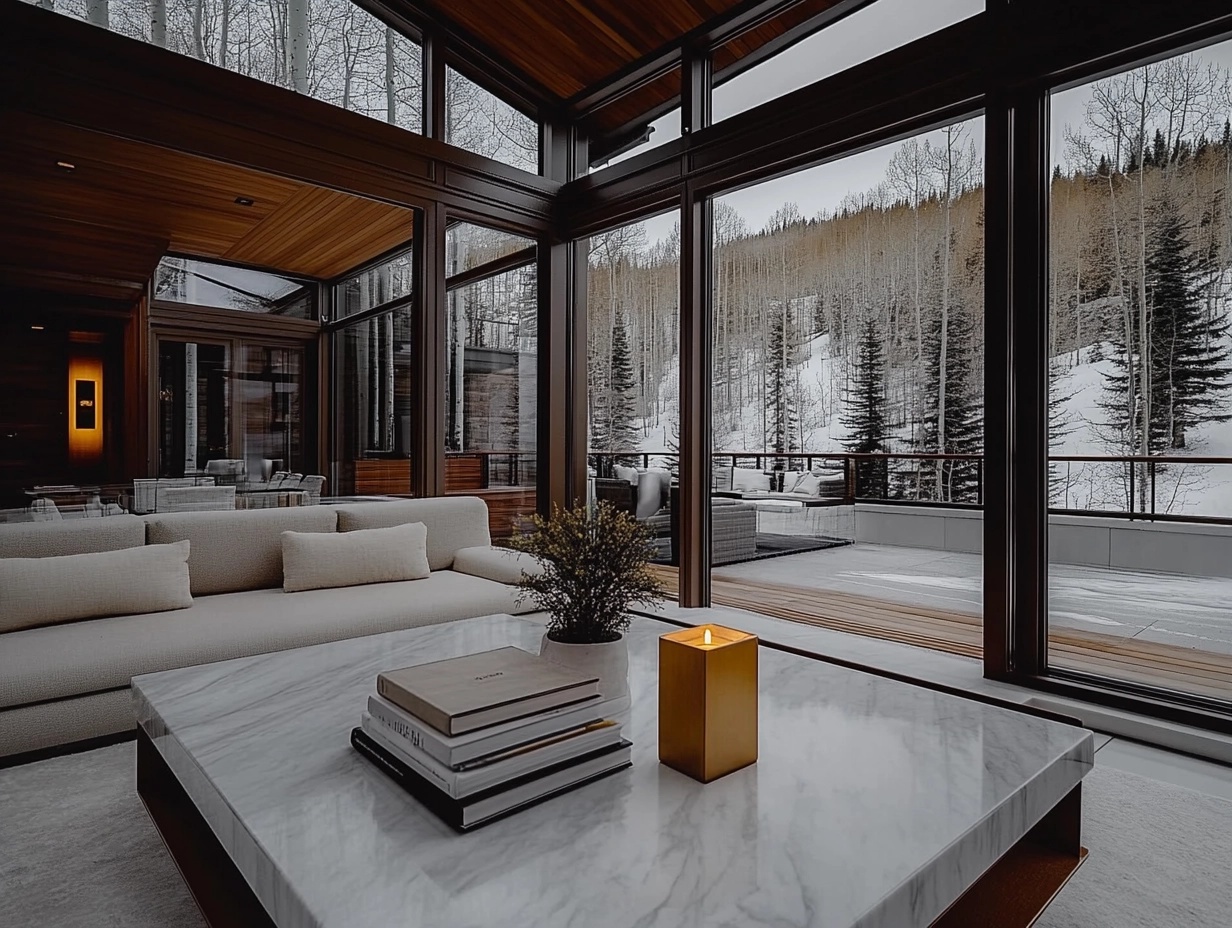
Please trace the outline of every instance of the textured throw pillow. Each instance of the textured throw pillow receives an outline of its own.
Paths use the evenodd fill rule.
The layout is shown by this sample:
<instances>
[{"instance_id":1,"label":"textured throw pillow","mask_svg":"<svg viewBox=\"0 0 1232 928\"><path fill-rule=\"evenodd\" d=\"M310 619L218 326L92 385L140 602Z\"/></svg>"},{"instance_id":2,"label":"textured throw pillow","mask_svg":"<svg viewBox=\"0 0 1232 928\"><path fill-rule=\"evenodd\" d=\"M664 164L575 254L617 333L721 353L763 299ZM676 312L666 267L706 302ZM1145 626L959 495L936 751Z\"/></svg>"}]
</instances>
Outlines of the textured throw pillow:
<instances>
[{"instance_id":1,"label":"textured throw pillow","mask_svg":"<svg viewBox=\"0 0 1232 928\"><path fill-rule=\"evenodd\" d=\"M811 473L806 473L801 476L795 486L793 492L800 495L815 497L820 495L821 478Z\"/></svg>"},{"instance_id":2,"label":"textured throw pillow","mask_svg":"<svg viewBox=\"0 0 1232 928\"><path fill-rule=\"evenodd\" d=\"M305 533L286 531L282 533L284 592L290 592L427 578L430 574L427 552L427 531L423 522L416 522L391 527L335 533Z\"/></svg>"},{"instance_id":3,"label":"textured throw pillow","mask_svg":"<svg viewBox=\"0 0 1232 928\"><path fill-rule=\"evenodd\" d=\"M140 546L113 551L37 558L0 558L0 632L89 618L159 612L192 606L187 562L191 546L187 540L172 544Z\"/></svg>"},{"instance_id":4,"label":"textured throw pillow","mask_svg":"<svg viewBox=\"0 0 1232 928\"><path fill-rule=\"evenodd\" d=\"M744 492L769 492L771 487L770 476L757 470L735 467L732 471L732 490Z\"/></svg>"}]
</instances>

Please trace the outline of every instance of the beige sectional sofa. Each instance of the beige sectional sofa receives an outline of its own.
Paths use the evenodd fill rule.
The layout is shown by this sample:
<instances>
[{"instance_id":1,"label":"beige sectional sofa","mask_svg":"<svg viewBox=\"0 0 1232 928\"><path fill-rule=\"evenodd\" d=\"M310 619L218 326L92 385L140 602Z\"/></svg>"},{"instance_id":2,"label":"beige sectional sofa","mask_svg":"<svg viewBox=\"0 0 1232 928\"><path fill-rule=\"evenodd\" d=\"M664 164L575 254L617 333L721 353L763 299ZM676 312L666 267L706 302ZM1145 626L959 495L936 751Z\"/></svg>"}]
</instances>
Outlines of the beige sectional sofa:
<instances>
[{"instance_id":1,"label":"beige sectional sofa","mask_svg":"<svg viewBox=\"0 0 1232 928\"><path fill-rule=\"evenodd\" d=\"M46 624L0 633L0 758L133 729L129 679L145 673L500 612L523 613L534 610L513 585L528 562L512 552L491 547L486 503L471 496L348 505L110 517L69 522L0 525L0 558L37 558L108 551L189 540L190 608L69 621L57 615L56 594L45 603ZM428 578L284 593L282 589L282 532L343 532L415 523L427 526Z\"/></svg>"}]
</instances>

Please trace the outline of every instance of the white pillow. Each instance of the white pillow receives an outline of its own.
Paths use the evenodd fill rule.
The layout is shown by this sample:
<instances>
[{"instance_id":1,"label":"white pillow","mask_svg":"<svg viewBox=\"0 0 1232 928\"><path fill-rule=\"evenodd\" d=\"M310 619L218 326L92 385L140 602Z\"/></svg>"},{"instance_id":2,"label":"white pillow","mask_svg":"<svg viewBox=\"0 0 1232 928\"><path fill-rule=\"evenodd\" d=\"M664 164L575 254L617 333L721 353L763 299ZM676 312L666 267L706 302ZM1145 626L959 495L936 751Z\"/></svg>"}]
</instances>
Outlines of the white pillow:
<instances>
[{"instance_id":1,"label":"white pillow","mask_svg":"<svg viewBox=\"0 0 1232 928\"><path fill-rule=\"evenodd\" d=\"M783 492L791 493L795 491L801 477L808 472L785 471L783 475Z\"/></svg>"},{"instance_id":2,"label":"white pillow","mask_svg":"<svg viewBox=\"0 0 1232 928\"><path fill-rule=\"evenodd\" d=\"M813 497L820 496L821 478L813 474L806 473L801 475L793 490L795 494Z\"/></svg>"},{"instance_id":3,"label":"white pillow","mask_svg":"<svg viewBox=\"0 0 1232 928\"><path fill-rule=\"evenodd\" d=\"M732 471L732 481L731 486L733 491L754 492L769 492L771 485L771 479L769 475L753 469L734 467Z\"/></svg>"},{"instance_id":4,"label":"white pillow","mask_svg":"<svg viewBox=\"0 0 1232 928\"><path fill-rule=\"evenodd\" d=\"M637 469L633 467L628 467L620 465L615 465L613 471L615 475L616 479L622 480L634 486L638 485L639 475Z\"/></svg>"},{"instance_id":5,"label":"white pillow","mask_svg":"<svg viewBox=\"0 0 1232 928\"><path fill-rule=\"evenodd\" d=\"M427 531L424 522L415 522L391 527L334 533L306 533L287 531L282 532L283 584L284 593L386 582L422 579L431 576L427 555Z\"/></svg>"},{"instance_id":6,"label":"white pillow","mask_svg":"<svg viewBox=\"0 0 1232 928\"><path fill-rule=\"evenodd\" d=\"M148 545L103 552L38 558L0 558L0 632L81 619L160 612L192 606L187 562L191 543L186 540L175 543Z\"/></svg>"}]
</instances>

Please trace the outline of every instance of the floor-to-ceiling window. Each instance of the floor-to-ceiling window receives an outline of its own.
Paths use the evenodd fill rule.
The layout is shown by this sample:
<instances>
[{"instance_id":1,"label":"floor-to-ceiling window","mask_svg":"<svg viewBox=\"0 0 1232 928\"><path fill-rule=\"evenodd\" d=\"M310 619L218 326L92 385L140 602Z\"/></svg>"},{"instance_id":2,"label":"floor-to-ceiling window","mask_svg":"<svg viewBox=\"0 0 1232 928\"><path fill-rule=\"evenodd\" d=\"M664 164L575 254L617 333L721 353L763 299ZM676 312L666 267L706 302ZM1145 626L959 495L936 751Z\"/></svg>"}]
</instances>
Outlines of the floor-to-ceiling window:
<instances>
[{"instance_id":1,"label":"floor-to-ceiling window","mask_svg":"<svg viewBox=\"0 0 1232 928\"><path fill-rule=\"evenodd\" d=\"M679 305L680 245L678 214L673 212L592 235L589 241L587 308L588 463L595 497L631 512L654 527L661 563L674 563L679 553L672 537L671 487L678 474L680 427Z\"/></svg>"},{"instance_id":2,"label":"floor-to-ceiling window","mask_svg":"<svg viewBox=\"0 0 1232 928\"><path fill-rule=\"evenodd\" d=\"M1232 79L1232 43L1222 43L1052 93L1048 375L1049 466L1048 667L1055 672L1075 672L1225 701L1232 699L1232 291Z\"/></svg>"},{"instance_id":3,"label":"floor-to-ceiling window","mask_svg":"<svg viewBox=\"0 0 1232 928\"><path fill-rule=\"evenodd\" d=\"M854 630L975 655L981 647L984 346L983 122L976 118L718 197L713 203L712 584L714 601L766 611L798 612Z\"/></svg>"},{"instance_id":4,"label":"floor-to-ceiling window","mask_svg":"<svg viewBox=\"0 0 1232 928\"><path fill-rule=\"evenodd\" d=\"M409 248L347 276L334 286L334 308L340 323L332 332L334 437L333 441L332 480L337 492L344 495L405 494L412 493L413 421L415 414L413 336L414 321L411 253Z\"/></svg>"},{"instance_id":5,"label":"floor-to-ceiling window","mask_svg":"<svg viewBox=\"0 0 1232 928\"><path fill-rule=\"evenodd\" d=\"M445 404L445 493L478 493L487 501L495 536L511 535L537 507L538 375L538 328L539 302L535 242L524 237L464 222L450 224L446 235Z\"/></svg>"}]
</instances>

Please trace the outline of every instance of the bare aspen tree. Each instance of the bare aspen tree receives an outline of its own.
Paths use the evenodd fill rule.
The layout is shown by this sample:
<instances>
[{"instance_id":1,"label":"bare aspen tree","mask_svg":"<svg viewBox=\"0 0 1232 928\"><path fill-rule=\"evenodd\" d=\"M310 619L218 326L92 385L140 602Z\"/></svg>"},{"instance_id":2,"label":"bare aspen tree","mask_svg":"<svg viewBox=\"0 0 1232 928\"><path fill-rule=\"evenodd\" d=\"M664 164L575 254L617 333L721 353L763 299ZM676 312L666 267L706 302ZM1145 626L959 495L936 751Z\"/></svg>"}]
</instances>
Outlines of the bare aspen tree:
<instances>
[{"instance_id":1,"label":"bare aspen tree","mask_svg":"<svg viewBox=\"0 0 1232 928\"><path fill-rule=\"evenodd\" d=\"M309 36L309 0L288 0L287 9L287 24L288 70L292 89L301 94L308 94Z\"/></svg>"},{"instance_id":2,"label":"bare aspen tree","mask_svg":"<svg viewBox=\"0 0 1232 928\"><path fill-rule=\"evenodd\" d=\"M151 44L165 48L167 45L167 11L166 0L151 0L150 28Z\"/></svg>"}]
</instances>

